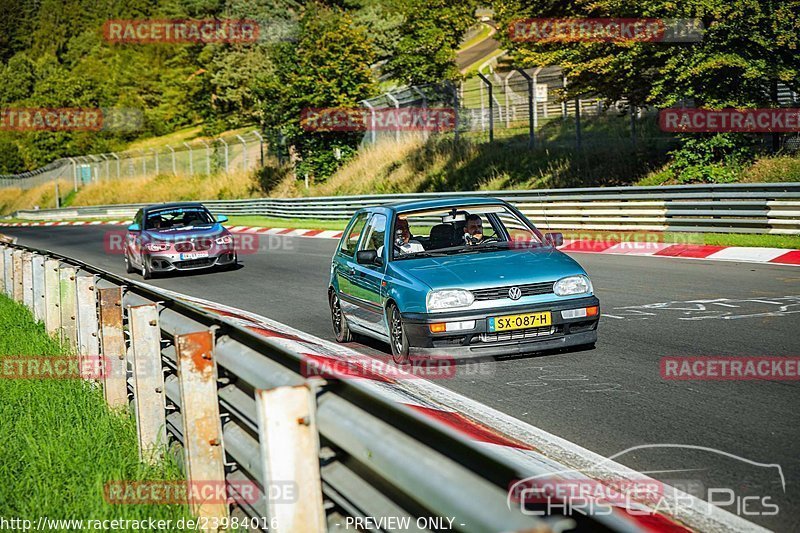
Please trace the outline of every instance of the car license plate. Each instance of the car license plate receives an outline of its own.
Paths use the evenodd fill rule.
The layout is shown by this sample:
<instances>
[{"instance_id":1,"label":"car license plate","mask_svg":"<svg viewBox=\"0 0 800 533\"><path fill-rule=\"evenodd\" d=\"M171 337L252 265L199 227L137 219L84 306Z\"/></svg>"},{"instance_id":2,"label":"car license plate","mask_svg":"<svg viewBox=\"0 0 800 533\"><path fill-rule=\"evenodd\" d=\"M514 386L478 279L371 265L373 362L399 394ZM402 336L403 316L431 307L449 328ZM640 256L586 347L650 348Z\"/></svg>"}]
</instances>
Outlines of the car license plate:
<instances>
[{"instance_id":1,"label":"car license plate","mask_svg":"<svg viewBox=\"0 0 800 533\"><path fill-rule=\"evenodd\" d=\"M488 318L488 328L489 332L494 332L515 330L539 327L550 326L552 322L551 312L543 312L509 315Z\"/></svg>"},{"instance_id":2,"label":"car license plate","mask_svg":"<svg viewBox=\"0 0 800 533\"><path fill-rule=\"evenodd\" d=\"M208 251L204 251L200 252L184 253L180 254L181 261L182 260L188 260L208 257Z\"/></svg>"}]
</instances>

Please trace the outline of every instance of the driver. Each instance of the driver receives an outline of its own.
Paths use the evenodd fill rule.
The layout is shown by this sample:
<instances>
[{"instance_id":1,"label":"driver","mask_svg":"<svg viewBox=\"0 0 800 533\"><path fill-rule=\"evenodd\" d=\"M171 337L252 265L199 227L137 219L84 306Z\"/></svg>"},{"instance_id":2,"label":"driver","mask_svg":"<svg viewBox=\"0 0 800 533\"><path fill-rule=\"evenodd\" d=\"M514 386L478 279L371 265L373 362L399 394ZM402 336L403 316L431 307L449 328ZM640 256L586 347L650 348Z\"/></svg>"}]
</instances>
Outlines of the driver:
<instances>
[{"instance_id":1,"label":"driver","mask_svg":"<svg viewBox=\"0 0 800 533\"><path fill-rule=\"evenodd\" d=\"M482 218L476 214L472 214L467 217L465 226L464 227L464 242L468 245L473 245L481 243L484 240Z\"/></svg>"}]
</instances>

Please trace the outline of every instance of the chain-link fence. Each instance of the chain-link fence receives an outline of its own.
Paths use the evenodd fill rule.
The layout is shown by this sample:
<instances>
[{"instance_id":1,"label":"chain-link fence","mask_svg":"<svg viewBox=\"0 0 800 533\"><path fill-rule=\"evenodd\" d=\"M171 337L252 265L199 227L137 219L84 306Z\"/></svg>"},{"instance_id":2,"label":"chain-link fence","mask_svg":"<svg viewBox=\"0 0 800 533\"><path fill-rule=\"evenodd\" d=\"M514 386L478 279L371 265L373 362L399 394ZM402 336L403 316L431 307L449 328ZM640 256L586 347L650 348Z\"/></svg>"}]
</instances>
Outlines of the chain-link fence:
<instances>
[{"instance_id":1,"label":"chain-link fence","mask_svg":"<svg viewBox=\"0 0 800 533\"><path fill-rule=\"evenodd\" d=\"M590 95L574 98L565 98L569 81L558 66L479 73L458 83L442 83L398 89L362 102L368 113L379 113L387 109L448 107L457 111L455 126L447 131L456 136L466 136L479 142L491 142L496 139L515 137L526 141L530 147L539 146L577 148L589 146L635 146L641 142L658 149L667 149L677 144L674 134L662 131L658 127L658 110L652 107L632 106L626 99L610 103L605 99ZM426 136L432 132L403 127L399 122L395 128L367 129L363 142L373 144L387 138L398 140L410 136ZM779 86L779 102L784 106L796 105L800 96L784 86ZM800 143L797 135L784 135L782 146L789 151Z\"/></svg>"},{"instance_id":2,"label":"chain-link fence","mask_svg":"<svg viewBox=\"0 0 800 533\"><path fill-rule=\"evenodd\" d=\"M206 140L202 140L135 150L97 154L59 159L35 171L14 175L0 175L0 187L13 187L28 189L59 180L66 180L72 183L76 191L80 186L104 181L147 177L163 174L192 176L246 171L263 166L264 146L262 135L256 130L245 133Z\"/></svg>"}]
</instances>

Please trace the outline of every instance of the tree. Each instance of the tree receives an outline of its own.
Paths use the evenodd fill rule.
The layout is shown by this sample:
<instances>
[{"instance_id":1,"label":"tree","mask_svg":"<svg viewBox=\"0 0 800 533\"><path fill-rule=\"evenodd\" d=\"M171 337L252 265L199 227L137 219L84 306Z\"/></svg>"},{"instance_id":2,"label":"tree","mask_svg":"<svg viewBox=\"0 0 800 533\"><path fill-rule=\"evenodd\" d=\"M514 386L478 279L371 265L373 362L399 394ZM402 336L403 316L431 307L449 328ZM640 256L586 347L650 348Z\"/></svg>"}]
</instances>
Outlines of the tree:
<instances>
[{"instance_id":1,"label":"tree","mask_svg":"<svg viewBox=\"0 0 800 533\"><path fill-rule=\"evenodd\" d=\"M477 3L475 0L454 1L450 0L399 0L404 20L399 29L400 37L384 70L394 78L410 84L436 83L445 80L457 79L460 75L455 63L456 51L465 32L476 23L474 15Z\"/></svg>"},{"instance_id":2,"label":"tree","mask_svg":"<svg viewBox=\"0 0 800 533\"><path fill-rule=\"evenodd\" d=\"M297 172L319 178L327 177L354 152L362 134L350 132L308 132L301 127L302 110L309 108L356 107L360 101L375 95L375 84L370 66L374 61L374 48L365 30L356 24L348 13L337 7L329 7L315 3L305 7L299 20L297 41L277 43L271 50L275 70L265 78L258 91L263 107L264 128L274 145L280 145L282 139L287 147L294 147L302 159L298 166Z\"/></svg>"}]
</instances>

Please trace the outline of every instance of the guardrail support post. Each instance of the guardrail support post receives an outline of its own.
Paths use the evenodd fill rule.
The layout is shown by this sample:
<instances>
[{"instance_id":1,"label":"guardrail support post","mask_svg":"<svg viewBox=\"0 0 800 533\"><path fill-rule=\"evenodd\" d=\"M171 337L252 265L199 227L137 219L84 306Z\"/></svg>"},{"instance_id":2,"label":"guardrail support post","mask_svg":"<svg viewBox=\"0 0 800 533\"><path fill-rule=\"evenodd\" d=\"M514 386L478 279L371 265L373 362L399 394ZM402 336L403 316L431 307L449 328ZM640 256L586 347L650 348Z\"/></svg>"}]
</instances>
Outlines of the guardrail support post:
<instances>
[{"instance_id":1,"label":"guardrail support post","mask_svg":"<svg viewBox=\"0 0 800 533\"><path fill-rule=\"evenodd\" d=\"M280 387L268 390L257 390L255 394L264 490L267 496L272 483L293 480L297 484L295 494L304 496L292 502L275 502L266 496L266 512L276 532L322 532L326 530L319 462L319 441L316 420L316 397L314 389L305 385Z\"/></svg>"},{"instance_id":2,"label":"guardrail support post","mask_svg":"<svg viewBox=\"0 0 800 533\"><path fill-rule=\"evenodd\" d=\"M217 374L213 357L213 347L214 339L211 330L175 336L175 341L181 402L181 414L183 422L185 469L189 485L196 482L209 483L216 487L225 487L224 454L217 390ZM198 502L191 501L192 513L201 518L228 518L227 501Z\"/></svg>"},{"instance_id":3,"label":"guardrail support post","mask_svg":"<svg viewBox=\"0 0 800 533\"><path fill-rule=\"evenodd\" d=\"M127 403L127 376L126 351L123 328L122 287L114 287L98 290L100 316L103 364L104 396L109 407L113 409L124 407Z\"/></svg>"},{"instance_id":4,"label":"guardrail support post","mask_svg":"<svg viewBox=\"0 0 800 533\"><path fill-rule=\"evenodd\" d=\"M46 259L44 267L45 269L44 289L45 311L44 319L46 331L52 336L60 334L61 323L60 304L60 290L59 261L55 259Z\"/></svg>"},{"instance_id":5,"label":"guardrail support post","mask_svg":"<svg viewBox=\"0 0 800 533\"><path fill-rule=\"evenodd\" d=\"M97 302L95 282L94 276L77 276L76 283L76 289L78 313L77 325L78 335L78 357L83 369L82 358L95 358L92 367L96 367L99 354Z\"/></svg>"},{"instance_id":6,"label":"guardrail support post","mask_svg":"<svg viewBox=\"0 0 800 533\"><path fill-rule=\"evenodd\" d=\"M45 257L39 254L35 254L32 259L33 279L33 310L36 321L44 322L46 313L45 290Z\"/></svg>"},{"instance_id":7,"label":"guardrail support post","mask_svg":"<svg viewBox=\"0 0 800 533\"><path fill-rule=\"evenodd\" d=\"M23 281L22 277L23 263L22 258L23 250L15 250L12 254L13 266L12 264L13 280L13 299L21 304L23 300Z\"/></svg>"},{"instance_id":8,"label":"guardrail support post","mask_svg":"<svg viewBox=\"0 0 800 533\"><path fill-rule=\"evenodd\" d=\"M60 329L60 339L62 343L69 343L69 347L73 350L77 350L77 335L76 331L77 311L76 286L77 268L69 266L60 266L59 271Z\"/></svg>"},{"instance_id":9,"label":"guardrail support post","mask_svg":"<svg viewBox=\"0 0 800 533\"><path fill-rule=\"evenodd\" d=\"M139 444L140 459L151 464L160 461L167 443L165 410L166 406L160 344L161 339L157 308L156 303L129 308L129 319L133 357L134 400Z\"/></svg>"},{"instance_id":10,"label":"guardrail support post","mask_svg":"<svg viewBox=\"0 0 800 533\"><path fill-rule=\"evenodd\" d=\"M33 266L32 264L33 254L29 252L23 252L22 257L22 272L23 294L23 303L29 310L33 311Z\"/></svg>"},{"instance_id":11,"label":"guardrail support post","mask_svg":"<svg viewBox=\"0 0 800 533\"><path fill-rule=\"evenodd\" d=\"M6 252L8 248L0 244L0 293L7 294L6 267L5 269L6 261Z\"/></svg>"}]
</instances>

